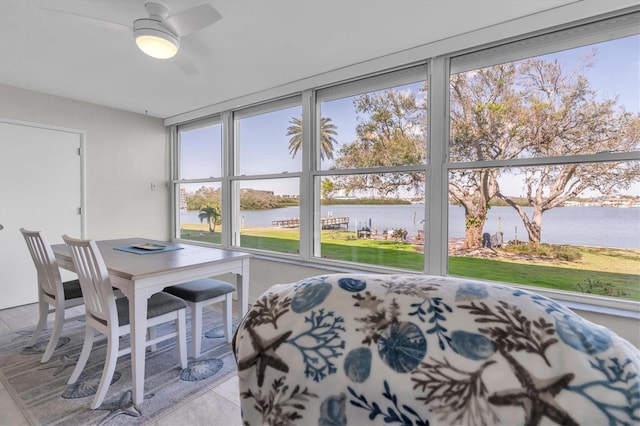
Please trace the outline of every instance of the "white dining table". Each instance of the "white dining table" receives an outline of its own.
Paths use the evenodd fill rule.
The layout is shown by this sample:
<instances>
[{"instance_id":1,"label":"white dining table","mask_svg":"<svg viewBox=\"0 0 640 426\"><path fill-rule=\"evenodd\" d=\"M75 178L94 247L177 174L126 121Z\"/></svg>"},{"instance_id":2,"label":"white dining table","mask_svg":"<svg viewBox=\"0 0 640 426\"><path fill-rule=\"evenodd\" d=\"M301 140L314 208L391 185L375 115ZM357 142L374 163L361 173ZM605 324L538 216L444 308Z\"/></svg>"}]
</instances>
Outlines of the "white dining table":
<instances>
[{"instance_id":1,"label":"white dining table","mask_svg":"<svg viewBox=\"0 0 640 426\"><path fill-rule=\"evenodd\" d=\"M120 290L128 298L131 315L131 343L133 399L136 405L144 400L144 382L146 338L147 301L152 294L162 291L166 287L198 279L229 273L235 273L238 304L238 311L242 318L248 310L249 266L251 254L209 247L139 238L120 239L96 241L110 275L112 285ZM75 272L70 252L65 244L52 245L53 252L60 267ZM146 254L137 254L118 249L141 244L155 244L179 247L179 249L167 251L163 250Z\"/></svg>"}]
</instances>

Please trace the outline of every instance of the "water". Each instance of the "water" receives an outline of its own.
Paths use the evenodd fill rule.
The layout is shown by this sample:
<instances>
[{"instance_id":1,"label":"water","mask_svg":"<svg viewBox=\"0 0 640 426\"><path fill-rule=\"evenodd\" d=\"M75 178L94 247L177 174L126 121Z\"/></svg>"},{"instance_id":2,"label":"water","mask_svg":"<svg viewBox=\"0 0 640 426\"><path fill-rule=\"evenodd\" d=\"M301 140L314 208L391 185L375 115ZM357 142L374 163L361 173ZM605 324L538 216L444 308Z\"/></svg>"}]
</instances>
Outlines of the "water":
<instances>
[{"instance_id":1,"label":"water","mask_svg":"<svg viewBox=\"0 0 640 426\"><path fill-rule=\"evenodd\" d=\"M636 207L625 208L609 207L580 207L555 208L544 213L542 224L542 242L547 243L640 249L640 208ZM322 206L321 216L346 216L350 219L349 230L371 225L371 229L382 232L386 229L406 229L410 235L415 235L423 228L424 212L424 204L412 204L410 205L342 205ZM516 239L527 242L528 236L520 218L513 208L506 206L490 208L483 231L492 234L501 229L504 234L504 241ZM288 208L241 212L241 220L244 227L271 227L272 221L299 217L299 207L286 207ZM462 207L449 205L449 237L464 238L464 211ZM181 212L181 222L186 223L199 223L197 211ZM525 207L524 209L529 216L533 209Z\"/></svg>"}]
</instances>

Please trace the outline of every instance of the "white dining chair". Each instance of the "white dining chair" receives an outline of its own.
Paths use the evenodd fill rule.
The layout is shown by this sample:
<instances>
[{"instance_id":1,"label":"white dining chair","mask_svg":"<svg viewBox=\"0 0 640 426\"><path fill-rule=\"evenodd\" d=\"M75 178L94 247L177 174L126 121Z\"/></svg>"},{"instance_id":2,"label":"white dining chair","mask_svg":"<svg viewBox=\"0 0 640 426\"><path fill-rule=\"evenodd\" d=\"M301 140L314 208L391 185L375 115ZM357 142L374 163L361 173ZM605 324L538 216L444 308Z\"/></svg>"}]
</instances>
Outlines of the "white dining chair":
<instances>
[{"instance_id":1,"label":"white dining chair","mask_svg":"<svg viewBox=\"0 0 640 426\"><path fill-rule=\"evenodd\" d=\"M42 231L32 231L21 228L20 230L25 240L37 272L39 313L39 319L33 334L27 346L33 346L37 341L47 321L49 314L54 313L54 323L48 343L41 359L41 364L49 361L59 341L64 323L73 320L83 317L84 313L65 318L66 310L84 304L79 280L62 281L58 265L48 240Z\"/></svg>"},{"instance_id":2,"label":"white dining chair","mask_svg":"<svg viewBox=\"0 0 640 426\"><path fill-rule=\"evenodd\" d=\"M227 343L231 343L232 319L232 294L235 290L235 287L229 283L223 281L210 278L205 278L165 288L164 291L182 299L190 306L191 315L192 357L197 358L200 356L202 339L203 307L216 303L223 302L223 326L225 339Z\"/></svg>"},{"instance_id":3,"label":"white dining chair","mask_svg":"<svg viewBox=\"0 0 640 426\"><path fill-rule=\"evenodd\" d=\"M132 352L130 346L119 350L119 337L130 333L130 321L128 299L115 297L107 268L95 241L75 239L64 234L63 239L69 248L85 299L87 324L84 343L77 363L67 383L72 384L76 382L85 366L91 351L96 331L107 337L107 354L99 386L91 406L92 410L98 408L104 399L113 375L118 357ZM186 326L186 303L180 298L161 292L152 295L148 300L147 319L147 327L153 327L160 324L172 321L176 322L176 331L146 341L146 346L152 346L170 338L176 337L180 364L183 369L187 367Z\"/></svg>"}]
</instances>

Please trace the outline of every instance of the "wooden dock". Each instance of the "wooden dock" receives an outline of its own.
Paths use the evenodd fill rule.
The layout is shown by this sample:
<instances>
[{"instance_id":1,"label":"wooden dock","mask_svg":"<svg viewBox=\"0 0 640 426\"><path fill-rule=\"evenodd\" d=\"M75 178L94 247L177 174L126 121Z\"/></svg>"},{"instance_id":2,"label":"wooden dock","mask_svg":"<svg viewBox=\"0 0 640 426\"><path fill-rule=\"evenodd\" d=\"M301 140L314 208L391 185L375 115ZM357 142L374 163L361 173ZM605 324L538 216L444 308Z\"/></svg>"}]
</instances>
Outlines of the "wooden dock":
<instances>
[{"instance_id":1,"label":"wooden dock","mask_svg":"<svg viewBox=\"0 0 640 426\"><path fill-rule=\"evenodd\" d=\"M321 225L322 229L336 229L341 227L344 225L348 229L349 221L349 217L327 216L329 217L321 217Z\"/></svg>"},{"instance_id":2,"label":"wooden dock","mask_svg":"<svg viewBox=\"0 0 640 426\"><path fill-rule=\"evenodd\" d=\"M321 217L321 223L322 229L336 229L342 227L348 228L349 222L349 217L327 216L329 217ZM272 221L272 226L283 228L299 228L300 224L300 218L289 218L291 219L277 220Z\"/></svg>"}]
</instances>

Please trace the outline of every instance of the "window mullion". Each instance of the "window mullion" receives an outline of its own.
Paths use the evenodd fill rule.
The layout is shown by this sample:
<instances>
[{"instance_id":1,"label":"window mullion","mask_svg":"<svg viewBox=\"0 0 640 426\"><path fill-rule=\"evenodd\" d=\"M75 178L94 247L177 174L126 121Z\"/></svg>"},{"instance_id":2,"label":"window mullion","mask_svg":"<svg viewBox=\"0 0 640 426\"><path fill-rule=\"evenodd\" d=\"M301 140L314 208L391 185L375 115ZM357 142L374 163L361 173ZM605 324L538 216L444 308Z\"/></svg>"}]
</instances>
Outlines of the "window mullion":
<instances>
[{"instance_id":1,"label":"window mullion","mask_svg":"<svg viewBox=\"0 0 640 426\"><path fill-rule=\"evenodd\" d=\"M237 208L233 205L232 200L236 195L233 190L231 178L235 170L236 159L235 138L233 115L229 110L222 114L222 154L223 158L222 167L222 199L221 206L223 222L221 240L222 246L226 248L231 247L233 239L232 237L237 231L239 234L237 219L239 215L239 205Z\"/></svg>"},{"instance_id":2,"label":"window mullion","mask_svg":"<svg viewBox=\"0 0 640 426\"><path fill-rule=\"evenodd\" d=\"M577 163L598 162L627 161L640 159L640 152L635 151L631 152L623 152L574 155L569 155L558 157L542 157L520 158L501 160L488 160L478 161L456 162L449 163L449 168L462 169L469 169L495 167L516 167L542 165L557 165Z\"/></svg>"},{"instance_id":3,"label":"window mullion","mask_svg":"<svg viewBox=\"0 0 640 426\"><path fill-rule=\"evenodd\" d=\"M170 173L171 187L170 191L171 201L171 211L172 213L170 221L170 225L172 240L181 237L178 227L180 210L179 205L179 191L177 191L177 186L176 182L179 175L178 167L180 150L178 148L178 140L179 134L177 130L177 126L173 125L170 129L171 148L170 151Z\"/></svg>"},{"instance_id":4,"label":"window mullion","mask_svg":"<svg viewBox=\"0 0 640 426\"><path fill-rule=\"evenodd\" d=\"M309 90L302 93L302 174L300 182L300 228L299 253L303 260L309 260L313 252L312 244L316 240L313 221L315 200L320 192L314 190L315 185L311 176L311 170L317 168L317 162L312 154L316 152L312 146L316 139L311 137L315 127L315 95L313 91Z\"/></svg>"},{"instance_id":5,"label":"window mullion","mask_svg":"<svg viewBox=\"0 0 640 426\"><path fill-rule=\"evenodd\" d=\"M418 172L424 170L424 164L414 164L410 165L387 167L365 167L354 169L337 169L319 170L315 171L315 175L322 176L354 175L361 174L378 174L400 172L410 173L411 172Z\"/></svg>"},{"instance_id":6,"label":"window mullion","mask_svg":"<svg viewBox=\"0 0 640 426\"><path fill-rule=\"evenodd\" d=\"M429 66L428 97L428 170L426 182L425 213L426 222L425 231L425 273L436 275L447 275L448 225L448 179L444 165L447 155L449 129L448 122L449 100L448 94L449 68L449 59L443 57L433 58Z\"/></svg>"}]
</instances>

